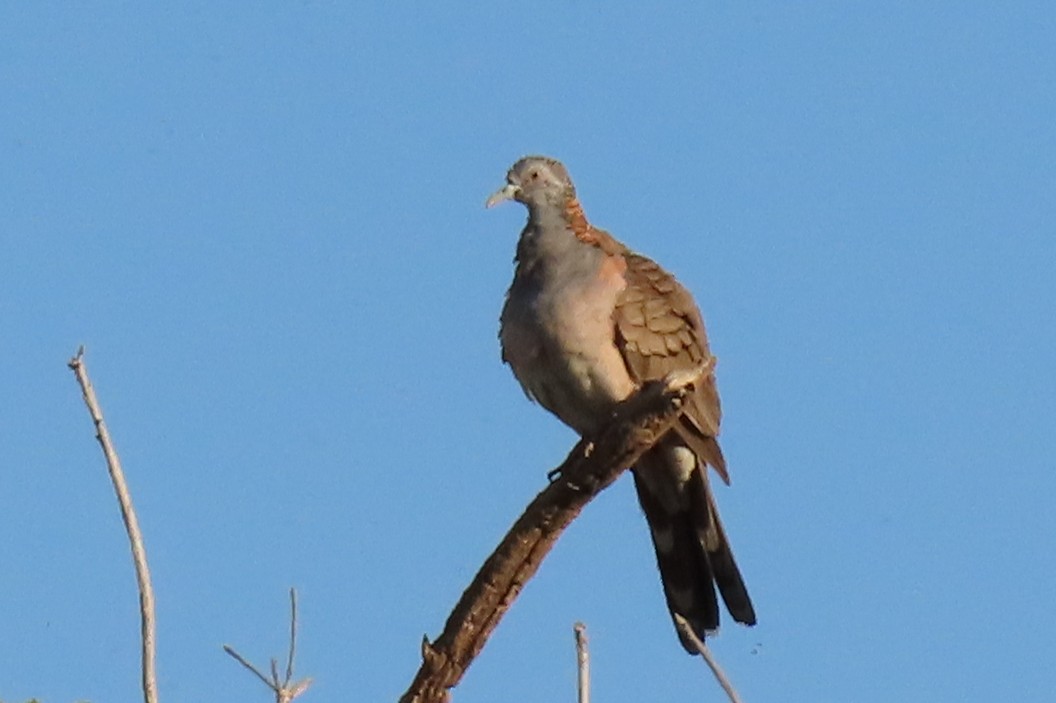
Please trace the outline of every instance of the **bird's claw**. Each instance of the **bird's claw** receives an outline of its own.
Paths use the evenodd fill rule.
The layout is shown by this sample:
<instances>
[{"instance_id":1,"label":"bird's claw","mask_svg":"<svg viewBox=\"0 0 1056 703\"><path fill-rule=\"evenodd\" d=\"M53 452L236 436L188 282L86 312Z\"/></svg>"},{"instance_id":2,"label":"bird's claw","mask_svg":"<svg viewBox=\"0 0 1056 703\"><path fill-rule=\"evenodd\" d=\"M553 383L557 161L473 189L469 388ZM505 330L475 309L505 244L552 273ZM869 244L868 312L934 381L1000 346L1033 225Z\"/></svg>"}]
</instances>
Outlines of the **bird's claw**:
<instances>
[{"instance_id":1,"label":"bird's claw","mask_svg":"<svg viewBox=\"0 0 1056 703\"><path fill-rule=\"evenodd\" d=\"M584 440L581 442L582 450L582 455L584 459L589 458L593 452L595 448L594 442L589 440ZM558 467L551 470L546 474L549 483L553 483L561 478L563 473L562 467Z\"/></svg>"}]
</instances>

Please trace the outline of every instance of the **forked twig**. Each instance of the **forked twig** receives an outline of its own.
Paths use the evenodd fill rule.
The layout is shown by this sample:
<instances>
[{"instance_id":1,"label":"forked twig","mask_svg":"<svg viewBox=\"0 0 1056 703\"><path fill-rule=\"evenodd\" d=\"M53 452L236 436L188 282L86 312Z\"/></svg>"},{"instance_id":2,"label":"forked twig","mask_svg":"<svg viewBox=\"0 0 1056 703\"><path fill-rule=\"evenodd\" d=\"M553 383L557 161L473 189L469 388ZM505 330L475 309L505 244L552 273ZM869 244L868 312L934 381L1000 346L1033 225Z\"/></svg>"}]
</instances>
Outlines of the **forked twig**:
<instances>
[{"instance_id":1,"label":"forked twig","mask_svg":"<svg viewBox=\"0 0 1056 703\"><path fill-rule=\"evenodd\" d=\"M297 598L295 588L290 588L290 605L291 609L290 626L290 637L286 665L285 676L280 678L278 668L278 661L274 658L270 659L271 678L264 674L229 645L223 645L223 650L256 676L275 693L276 703L289 703L306 691L312 683L311 677L293 682L297 626Z\"/></svg>"},{"instance_id":2,"label":"forked twig","mask_svg":"<svg viewBox=\"0 0 1056 703\"><path fill-rule=\"evenodd\" d=\"M141 684L145 703L157 703L158 699L155 666L155 615L154 596L143 539L131 497L117 453L114 447L84 362L84 349L82 345L68 364L75 375L96 430L96 437L102 448L112 483L116 492L132 553L140 599L141 633Z\"/></svg>"}]
</instances>

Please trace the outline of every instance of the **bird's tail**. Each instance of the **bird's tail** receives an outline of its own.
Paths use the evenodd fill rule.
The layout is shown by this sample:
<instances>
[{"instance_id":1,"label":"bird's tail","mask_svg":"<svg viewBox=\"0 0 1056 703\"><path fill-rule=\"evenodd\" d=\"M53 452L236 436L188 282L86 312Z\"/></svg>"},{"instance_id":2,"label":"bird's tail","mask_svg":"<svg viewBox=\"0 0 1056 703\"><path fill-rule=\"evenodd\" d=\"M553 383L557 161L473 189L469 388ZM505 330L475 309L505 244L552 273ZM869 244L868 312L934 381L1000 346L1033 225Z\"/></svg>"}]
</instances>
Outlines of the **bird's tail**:
<instances>
[{"instance_id":1,"label":"bird's tail","mask_svg":"<svg viewBox=\"0 0 1056 703\"><path fill-rule=\"evenodd\" d=\"M634 472L637 494L651 530L662 582L669 610L683 617L701 640L719 627L719 610L715 586L734 620L747 625L754 625L757 617L721 523L703 464L694 468L683 481L677 482L668 467L670 460L662 450L650 453ZM682 644L690 654L697 654L697 648L680 632Z\"/></svg>"}]
</instances>

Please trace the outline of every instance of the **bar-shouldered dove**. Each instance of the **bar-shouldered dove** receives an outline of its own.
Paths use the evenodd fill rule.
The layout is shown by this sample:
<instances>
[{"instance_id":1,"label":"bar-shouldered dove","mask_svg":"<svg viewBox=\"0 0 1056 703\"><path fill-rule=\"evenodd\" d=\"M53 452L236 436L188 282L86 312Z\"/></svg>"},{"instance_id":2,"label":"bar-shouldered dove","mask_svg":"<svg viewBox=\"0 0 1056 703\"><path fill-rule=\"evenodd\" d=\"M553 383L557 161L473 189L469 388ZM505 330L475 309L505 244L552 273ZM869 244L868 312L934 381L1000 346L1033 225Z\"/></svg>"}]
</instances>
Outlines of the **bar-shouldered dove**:
<instances>
[{"instance_id":1,"label":"bar-shouldered dove","mask_svg":"<svg viewBox=\"0 0 1056 703\"><path fill-rule=\"evenodd\" d=\"M528 207L528 221L518 240L515 275L502 311L500 332L503 360L508 363L526 394L585 437L600 431L611 418L614 406L647 381L661 379L673 371L694 369L710 358L703 320L690 293L654 261L632 251L586 219L567 170L557 159L532 155L516 162L507 173L507 183L487 200L487 207L512 199ZM756 615L719 517L706 469L709 465L728 484L726 464L717 441L721 412L713 375L696 384L681 421L632 469L639 500L651 531L669 611L683 616L701 639L719 627L719 609L715 586L735 621L755 625ZM691 653L698 651L684 636L681 643Z\"/></svg>"}]
</instances>

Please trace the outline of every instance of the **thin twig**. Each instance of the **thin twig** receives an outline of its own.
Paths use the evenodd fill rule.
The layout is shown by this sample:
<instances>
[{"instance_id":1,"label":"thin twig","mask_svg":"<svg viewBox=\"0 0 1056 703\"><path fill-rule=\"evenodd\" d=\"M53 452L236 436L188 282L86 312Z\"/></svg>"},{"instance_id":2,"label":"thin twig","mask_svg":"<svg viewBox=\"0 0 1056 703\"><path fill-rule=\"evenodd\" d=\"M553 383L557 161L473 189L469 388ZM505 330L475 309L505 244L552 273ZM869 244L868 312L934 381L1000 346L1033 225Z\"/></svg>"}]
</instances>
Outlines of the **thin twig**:
<instances>
[{"instance_id":1,"label":"thin twig","mask_svg":"<svg viewBox=\"0 0 1056 703\"><path fill-rule=\"evenodd\" d=\"M293 676L294 663L296 646L297 618L297 596L295 588L290 588L290 605L291 609L289 645L287 663L285 674L285 682L289 683Z\"/></svg>"},{"instance_id":2,"label":"thin twig","mask_svg":"<svg viewBox=\"0 0 1056 703\"><path fill-rule=\"evenodd\" d=\"M84 362L84 347L82 346L68 363L69 368L73 370L96 430L96 437L102 448L112 483L116 492L132 553L140 599L141 633L141 684L145 703L157 703L158 699L155 666L155 613L154 596L143 539L131 497L117 453L114 448Z\"/></svg>"},{"instance_id":3,"label":"thin twig","mask_svg":"<svg viewBox=\"0 0 1056 703\"><path fill-rule=\"evenodd\" d=\"M610 423L593 441L581 440L559 468L549 473L554 479L527 507L480 569L449 616L440 636L433 642L422 638L422 663L410 686L400 699L400 703L445 703L450 700L449 690L458 683L501 619L564 530L596 495L613 482L669 431L681 416L682 400L688 386L713 372L714 358L710 358L695 371L648 384L618 406Z\"/></svg>"},{"instance_id":4,"label":"thin twig","mask_svg":"<svg viewBox=\"0 0 1056 703\"><path fill-rule=\"evenodd\" d=\"M294 670L297 624L297 601L296 590L291 587L290 592L291 613L290 620L290 636L285 677L280 680L278 668L278 661L275 657L270 659L271 679L264 674L229 645L223 645L223 650L256 676L270 689L274 692L276 703L290 703L309 688L312 682L310 677L296 682L292 682Z\"/></svg>"},{"instance_id":5,"label":"thin twig","mask_svg":"<svg viewBox=\"0 0 1056 703\"><path fill-rule=\"evenodd\" d=\"M589 642L586 633L586 626L581 622L577 622L574 626L577 660L577 669L578 675L577 679L578 703L590 703Z\"/></svg>"},{"instance_id":6,"label":"thin twig","mask_svg":"<svg viewBox=\"0 0 1056 703\"><path fill-rule=\"evenodd\" d=\"M710 649L696 634L685 618L678 614L674 614L676 625L680 633L686 637L700 653L732 703L742 703L741 699Z\"/></svg>"},{"instance_id":7,"label":"thin twig","mask_svg":"<svg viewBox=\"0 0 1056 703\"><path fill-rule=\"evenodd\" d=\"M234 658L247 669L258 677L265 685L274 690L273 682L251 663L229 645L221 645L225 652Z\"/></svg>"}]
</instances>

